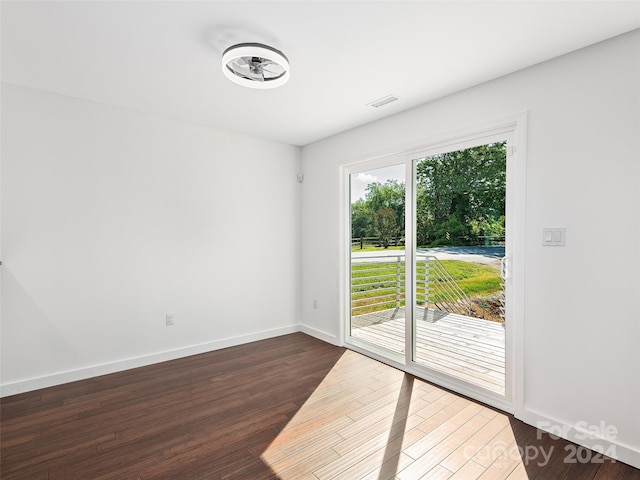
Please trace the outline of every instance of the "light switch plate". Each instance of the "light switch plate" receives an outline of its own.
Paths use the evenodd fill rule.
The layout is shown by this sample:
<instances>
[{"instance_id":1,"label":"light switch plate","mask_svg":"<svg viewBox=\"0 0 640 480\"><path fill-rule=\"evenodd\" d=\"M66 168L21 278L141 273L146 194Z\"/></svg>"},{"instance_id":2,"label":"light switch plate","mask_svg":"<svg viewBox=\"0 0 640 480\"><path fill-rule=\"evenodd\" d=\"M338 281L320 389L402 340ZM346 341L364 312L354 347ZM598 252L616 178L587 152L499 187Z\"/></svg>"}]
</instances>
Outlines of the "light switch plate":
<instances>
[{"instance_id":1,"label":"light switch plate","mask_svg":"<svg viewBox=\"0 0 640 480\"><path fill-rule=\"evenodd\" d=\"M543 246L565 246L566 232L566 227L544 227L543 230Z\"/></svg>"}]
</instances>

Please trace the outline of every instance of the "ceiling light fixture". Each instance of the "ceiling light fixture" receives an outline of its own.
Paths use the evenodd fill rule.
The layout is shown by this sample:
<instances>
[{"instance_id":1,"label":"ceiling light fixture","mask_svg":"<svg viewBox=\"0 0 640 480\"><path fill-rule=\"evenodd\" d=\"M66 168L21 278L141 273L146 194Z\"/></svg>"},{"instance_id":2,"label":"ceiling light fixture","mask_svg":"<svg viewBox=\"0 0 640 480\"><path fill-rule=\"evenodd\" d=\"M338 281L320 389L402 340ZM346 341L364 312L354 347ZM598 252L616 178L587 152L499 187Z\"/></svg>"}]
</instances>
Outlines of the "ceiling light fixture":
<instances>
[{"instance_id":1,"label":"ceiling light fixture","mask_svg":"<svg viewBox=\"0 0 640 480\"><path fill-rule=\"evenodd\" d=\"M237 84L251 88L264 89L273 88L283 85L289 78L289 63L287 57L280 51L272 47L258 43L242 43L230 47L225 50L222 57L222 70L226 77Z\"/></svg>"}]
</instances>

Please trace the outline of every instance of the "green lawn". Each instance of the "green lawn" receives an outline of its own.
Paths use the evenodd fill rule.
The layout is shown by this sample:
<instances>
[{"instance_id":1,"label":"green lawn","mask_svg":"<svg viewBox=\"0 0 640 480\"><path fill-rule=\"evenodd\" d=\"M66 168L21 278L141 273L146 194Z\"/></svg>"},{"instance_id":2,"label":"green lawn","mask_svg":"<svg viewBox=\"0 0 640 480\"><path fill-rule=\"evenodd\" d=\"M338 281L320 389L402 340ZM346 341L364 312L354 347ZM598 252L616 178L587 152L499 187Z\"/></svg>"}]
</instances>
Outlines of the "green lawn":
<instances>
[{"instance_id":1,"label":"green lawn","mask_svg":"<svg viewBox=\"0 0 640 480\"><path fill-rule=\"evenodd\" d=\"M352 263L352 307L364 307L356 309L358 314L391 308L397 306L397 277L399 268L401 277L400 296L400 304L404 306L404 292L405 266L404 262L392 262ZM501 282L499 271L489 266L456 260L442 260L441 263L469 298L485 298L500 290ZM419 261L416 273L417 281L417 303L425 303L425 264ZM430 301L438 301L437 296Z\"/></svg>"},{"instance_id":2,"label":"green lawn","mask_svg":"<svg viewBox=\"0 0 640 480\"><path fill-rule=\"evenodd\" d=\"M474 263L455 260L442 260L441 262L445 268L456 281L463 291L470 297L486 297L500 290L501 288L501 279L498 270L489 266Z\"/></svg>"}]
</instances>

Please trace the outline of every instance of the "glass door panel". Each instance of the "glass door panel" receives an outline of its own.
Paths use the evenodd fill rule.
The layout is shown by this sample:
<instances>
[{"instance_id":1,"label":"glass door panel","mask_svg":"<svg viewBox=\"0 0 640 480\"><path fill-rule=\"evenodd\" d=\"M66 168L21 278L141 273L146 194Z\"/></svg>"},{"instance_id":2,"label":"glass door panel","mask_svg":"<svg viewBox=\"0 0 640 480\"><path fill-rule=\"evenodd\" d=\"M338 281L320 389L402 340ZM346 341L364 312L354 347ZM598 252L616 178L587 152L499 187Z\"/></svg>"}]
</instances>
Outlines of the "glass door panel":
<instances>
[{"instance_id":1,"label":"glass door panel","mask_svg":"<svg viewBox=\"0 0 640 480\"><path fill-rule=\"evenodd\" d=\"M405 165L401 164L351 174L349 178L350 186L351 243L350 266L350 314L349 333L350 337L382 350L404 355L405 349L405 311L406 269L404 243L405 221Z\"/></svg>"},{"instance_id":2,"label":"glass door panel","mask_svg":"<svg viewBox=\"0 0 640 480\"><path fill-rule=\"evenodd\" d=\"M505 256L506 188L506 142L502 141L424 157L414 162L415 188L416 248L414 265L416 282L415 289L413 336L413 361L422 365L500 394L505 394L505 348L504 285L501 275L501 259Z\"/></svg>"}]
</instances>

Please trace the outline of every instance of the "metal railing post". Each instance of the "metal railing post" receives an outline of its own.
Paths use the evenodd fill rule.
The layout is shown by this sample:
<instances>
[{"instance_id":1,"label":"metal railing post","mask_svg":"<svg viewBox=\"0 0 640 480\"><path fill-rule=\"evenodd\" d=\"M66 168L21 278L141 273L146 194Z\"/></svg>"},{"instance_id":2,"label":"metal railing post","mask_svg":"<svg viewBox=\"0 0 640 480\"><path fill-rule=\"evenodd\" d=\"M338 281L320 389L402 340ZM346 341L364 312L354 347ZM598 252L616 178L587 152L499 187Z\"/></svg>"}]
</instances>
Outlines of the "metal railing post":
<instances>
[{"instance_id":1,"label":"metal railing post","mask_svg":"<svg viewBox=\"0 0 640 480\"><path fill-rule=\"evenodd\" d=\"M429 305L430 289L430 265L429 258L425 256L425 300L424 304L426 309L428 309Z\"/></svg>"},{"instance_id":2,"label":"metal railing post","mask_svg":"<svg viewBox=\"0 0 640 480\"><path fill-rule=\"evenodd\" d=\"M397 261L396 284L396 308L400 308L401 302L400 296L401 294L401 257L397 255Z\"/></svg>"}]
</instances>

